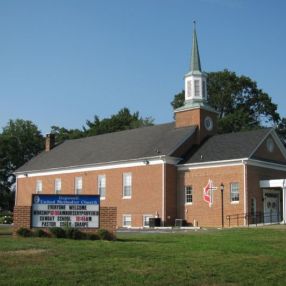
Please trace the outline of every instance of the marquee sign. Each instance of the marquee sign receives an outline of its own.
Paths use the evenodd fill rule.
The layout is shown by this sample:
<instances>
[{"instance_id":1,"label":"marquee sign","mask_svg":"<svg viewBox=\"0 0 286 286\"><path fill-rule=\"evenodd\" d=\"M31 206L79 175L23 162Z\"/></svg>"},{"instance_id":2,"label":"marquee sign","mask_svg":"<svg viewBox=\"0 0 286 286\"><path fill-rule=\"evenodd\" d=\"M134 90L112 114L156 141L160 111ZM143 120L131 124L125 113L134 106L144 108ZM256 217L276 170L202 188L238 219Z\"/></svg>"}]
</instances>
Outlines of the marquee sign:
<instances>
[{"instance_id":1,"label":"marquee sign","mask_svg":"<svg viewBox=\"0 0 286 286\"><path fill-rule=\"evenodd\" d=\"M213 203L213 191L217 190L217 187L214 187L213 181L210 178L207 184L203 189L203 197L204 201L208 203L209 205L209 207L211 207Z\"/></svg>"},{"instance_id":2,"label":"marquee sign","mask_svg":"<svg viewBox=\"0 0 286 286\"><path fill-rule=\"evenodd\" d=\"M37 194L32 196L32 227L43 227L47 228L52 227L65 227L88 228L99 228L99 217L100 195L41 195Z\"/></svg>"}]
</instances>

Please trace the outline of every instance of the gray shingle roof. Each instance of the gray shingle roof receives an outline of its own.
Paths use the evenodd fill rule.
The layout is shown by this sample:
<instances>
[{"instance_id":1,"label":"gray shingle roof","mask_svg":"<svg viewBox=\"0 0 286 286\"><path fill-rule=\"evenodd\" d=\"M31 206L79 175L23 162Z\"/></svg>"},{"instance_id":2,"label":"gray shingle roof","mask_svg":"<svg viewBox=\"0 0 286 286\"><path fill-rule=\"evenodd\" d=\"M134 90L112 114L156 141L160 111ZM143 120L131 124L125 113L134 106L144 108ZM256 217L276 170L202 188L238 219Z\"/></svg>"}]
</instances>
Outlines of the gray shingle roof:
<instances>
[{"instance_id":1,"label":"gray shingle roof","mask_svg":"<svg viewBox=\"0 0 286 286\"><path fill-rule=\"evenodd\" d=\"M192 163L198 163L215 161L236 159L243 158L248 158L259 144L271 130L270 128L241 132L216 135L210 138L196 150L193 154L189 155L183 163L185 164Z\"/></svg>"},{"instance_id":2,"label":"gray shingle roof","mask_svg":"<svg viewBox=\"0 0 286 286\"><path fill-rule=\"evenodd\" d=\"M15 171L17 172L24 172L66 167L79 166L92 164L103 163L151 157L161 155L170 155L188 138L195 132L196 127L175 128L174 123L168 123L159 125L152 126L117 132L95 136L79 139L66 141L48 152L43 152Z\"/></svg>"}]
</instances>

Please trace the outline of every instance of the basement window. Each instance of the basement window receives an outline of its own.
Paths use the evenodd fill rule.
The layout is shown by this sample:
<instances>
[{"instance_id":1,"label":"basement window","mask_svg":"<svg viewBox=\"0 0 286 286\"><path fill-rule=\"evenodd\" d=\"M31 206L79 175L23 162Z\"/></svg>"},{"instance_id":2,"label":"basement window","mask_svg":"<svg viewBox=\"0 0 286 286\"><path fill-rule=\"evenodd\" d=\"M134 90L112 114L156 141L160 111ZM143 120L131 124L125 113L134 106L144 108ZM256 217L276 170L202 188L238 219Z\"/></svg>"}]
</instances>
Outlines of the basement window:
<instances>
[{"instance_id":1,"label":"basement window","mask_svg":"<svg viewBox=\"0 0 286 286\"><path fill-rule=\"evenodd\" d=\"M128 214L124 215L123 216L123 227L131 227L132 225L132 216Z\"/></svg>"}]
</instances>

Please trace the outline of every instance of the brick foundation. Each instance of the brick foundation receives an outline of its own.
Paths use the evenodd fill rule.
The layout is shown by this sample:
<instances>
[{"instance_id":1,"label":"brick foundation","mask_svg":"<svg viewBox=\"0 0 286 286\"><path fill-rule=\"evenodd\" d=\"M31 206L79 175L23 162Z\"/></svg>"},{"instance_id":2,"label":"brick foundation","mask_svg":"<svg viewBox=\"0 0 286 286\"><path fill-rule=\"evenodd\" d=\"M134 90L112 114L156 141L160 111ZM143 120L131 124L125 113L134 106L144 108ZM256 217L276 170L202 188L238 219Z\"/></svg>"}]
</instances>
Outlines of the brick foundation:
<instances>
[{"instance_id":1,"label":"brick foundation","mask_svg":"<svg viewBox=\"0 0 286 286\"><path fill-rule=\"evenodd\" d=\"M31 207L29 206L15 206L14 209L14 218L13 235L16 235L16 231L21 227L30 229L31 227ZM100 207L100 229L105 229L112 232L115 232L116 228L117 214L117 208L115 207ZM98 229L82 229L80 230L87 231L95 231Z\"/></svg>"}]
</instances>

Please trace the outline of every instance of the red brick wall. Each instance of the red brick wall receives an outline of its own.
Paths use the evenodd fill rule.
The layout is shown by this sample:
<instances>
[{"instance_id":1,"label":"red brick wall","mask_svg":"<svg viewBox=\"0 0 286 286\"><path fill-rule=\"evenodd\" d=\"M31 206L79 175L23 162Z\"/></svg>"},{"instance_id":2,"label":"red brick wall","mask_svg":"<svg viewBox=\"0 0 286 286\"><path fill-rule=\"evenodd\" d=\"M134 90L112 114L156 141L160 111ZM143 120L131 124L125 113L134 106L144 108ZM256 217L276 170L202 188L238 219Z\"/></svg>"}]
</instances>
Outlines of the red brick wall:
<instances>
[{"instance_id":1,"label":"red brick wall","mask_svg":"<svg viewBox=\"0 0 286 286\"><path fill-rule=\"evenodd\" d=\"M31 224L31 206L16 206L14 207L13 218L13 223L14 221L13 228L13 234L16 234L17 229L22 228L20 227L26 228L30 228Z\"/></svg>"},{"instance_id":2,"label":"red brick wall","mask_svg":"<svg viewBox=\"0 0 286 286\"><path fill-rule=\"evenodd\" d=\"M165 225L174 225L175 220L177 217L177 182L177 169L175 166L167 164L166 167L166 220Z\"/></svg>"},{"instance_id":3,"label":"red brick wall","mask_svg":"<svg viewBox=\"0 0 286 286\"><path fill-rule=\"evenodd\" d=\"M37 177L32 177L22 178L17 180L17 193L16 206L31 206L31 198L35 191L36 180L41 179L43 183L43 194L54 194L54 182L56 178L61 178L62 182L62 190L61 194L74 194L74 178L81 175L83 179L83 194L98 194L98 190L97 185L98 175L106 175L106 199L101 201L101 206L117 207L117 227L121 227L124 214L132 214L132 226L142 226L144 214L153 215L157 213L162 217L162 185L163 165L159 164L157 165L150 165L135 167L95 171ZM123 173L132 173L132 195L131 199L123 199Z\"/></svg>"},{"instance_id":4,"label":"red brick wall","mask_svg":"<svg viewBox=\"0 0 286 286\"><path fill-rule=\"evenodd\" d=\"M209 136L213 135L217 133L217 114L213 112L205 110L201 108L195 108L197 109L185 110L187 111L182 111L175 113L176 119L175 118L176 126L177 128L182 127L190 126L194 126L196 125L198 126L196 143L199 144L203 141L203 139ZM206 130L204 126L204 120L206 116L208 116L212 118L213 122L213 130L211 131Z\"/></svg>"},{"instance_id":5,"label":"red brick wall","mask_svg":"<svg viewBox=\"0 0 286 286\"><path fill-rule=\"evenodd\" d=\"M31 227L31 206L15 206L14 211L14 219L13 234L15 235L17 230L22 227L30 229ZM106 229L112 232L114 232L116 228L117 215L117 211L116 207L100 207L100 228L102 229ZM88 231L96 230L98 229L88 229ZM81 229L84 230L86 229Z\"/></svg>"},{"instance_id":6,"label":"red brick wall","mask_svg":"<svg viewBox=\"0 0 286 286\"><path fill-rule=\"evenodd\" d=\"M227 215L238 214L244 213L244 166L243 165L235 166L198 169L187 171L178 171L178 216L183 219L186 219L188 223L194 224L194 219L199 226L206 227L219 227L223 224L221 223L222 211L222 206L220 186L222 182L224 185L224 224L228 225L226 218ZM214 191L213 204L210 208L208 203L203 200L203 189L207 184L209 179L213 180L214 185L218 189ZM230 183L239 183L239 193L240 199L238 203L231 203L230 198ZM185 204L185 197L184 186L191 185L193 189L193 204ZM244 220L240 220L240 224L243 224Z\"/></svg>"}]
</instances>

